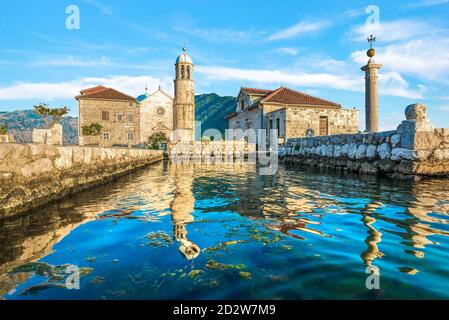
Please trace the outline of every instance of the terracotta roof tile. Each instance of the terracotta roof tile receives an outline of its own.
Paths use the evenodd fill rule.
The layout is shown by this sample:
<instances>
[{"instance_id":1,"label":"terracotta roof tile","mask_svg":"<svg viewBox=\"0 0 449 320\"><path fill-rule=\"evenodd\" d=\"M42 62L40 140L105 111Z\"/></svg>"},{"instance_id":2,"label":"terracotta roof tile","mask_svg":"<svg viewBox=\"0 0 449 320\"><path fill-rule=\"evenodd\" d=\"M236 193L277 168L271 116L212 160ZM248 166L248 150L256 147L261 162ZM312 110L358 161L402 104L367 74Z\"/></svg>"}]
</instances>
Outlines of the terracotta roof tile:
<instances>
[{"instance_id":1,"label":"terracotta roof tile","mask_svg":"<svg viewBox=\"0 0 449 320\"><path fill-rule=\"evenodd\" d=\"M111 88L107 88L100 90L98 90L98 87L88 89L80 91L84 93L75 97L77 100L82 99L86 99L107 100L119 100L136 102L136 99L133 97L116 90ZM94 90L92 92L92 89L96 89Z\"/></svg>"},{"instance_id":2,"label":"terracotta roof tile","mask_svg":"<svg viewBox=\"0 0 449 320\"><path fill-rule=\"evenodd\" d=\"M253 88L243 87L240 89L248 94L254 94L265 95L269 94L274 91L273 90L261 89Z\"/></svg>"},{"instance_id":3,"label":"terracotta roof tile","mask_svg":"<svg viewBox=\"0 0 449 320\"><path fill-rule=\"evenodd\" d=\"M319 106L339 108L342 106L340 104L323 99L312 96L301 92L284 87L281 87L267 95L266 97L262 98L260 102L265 103L276 103L298 105L304 105Z\"/></svg>"},{"instance_id":4,"label":"terracotta roof tile","mask_svg":"<svg viewBox=\"0 0 449 320\"><path fill-rule=\"evenodd\" d=\"M96 92L102 91L107 89L107 88L101 85L100 86L96 86L94 87L81 90L80 92L82 95L86 94L90 94Z\"/></svg>"}]
</instances>

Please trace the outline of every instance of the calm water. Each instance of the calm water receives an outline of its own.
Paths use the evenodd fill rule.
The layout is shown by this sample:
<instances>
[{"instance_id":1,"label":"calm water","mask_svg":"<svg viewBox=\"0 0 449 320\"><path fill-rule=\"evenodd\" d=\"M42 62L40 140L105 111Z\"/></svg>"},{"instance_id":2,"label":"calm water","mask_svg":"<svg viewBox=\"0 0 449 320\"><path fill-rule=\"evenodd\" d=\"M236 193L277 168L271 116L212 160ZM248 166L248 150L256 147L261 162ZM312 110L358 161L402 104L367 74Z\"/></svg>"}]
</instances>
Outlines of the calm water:
<instances>
[{"instance_id":1,"label":"calm water","mask_svg":"<svg viewBox=\"0 0 449 320\"><path fill-rule=\"evenodd\" d=\"M24 217L0 221L0 296L6 299L304 299L328 298L332 299L449 298L449 180L431 180L412 183L306 171L283 166L275 176L259 176L254 165L191 166L160 163L107 186L94 189L45 207ZM65 289L65 267L70 264L78 266L81 272L80 290ZM377 267L380 272L380 290L366 290L367 267Z\"/></svg>"}]
</instances>

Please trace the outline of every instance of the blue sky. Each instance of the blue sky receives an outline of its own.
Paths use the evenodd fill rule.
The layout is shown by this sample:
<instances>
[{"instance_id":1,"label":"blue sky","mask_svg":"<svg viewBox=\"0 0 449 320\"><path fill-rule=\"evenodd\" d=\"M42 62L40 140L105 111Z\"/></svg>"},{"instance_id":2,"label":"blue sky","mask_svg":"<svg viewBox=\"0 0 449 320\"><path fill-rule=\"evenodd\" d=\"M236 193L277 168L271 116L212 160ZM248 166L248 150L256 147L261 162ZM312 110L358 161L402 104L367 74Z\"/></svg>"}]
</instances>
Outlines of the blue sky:
<instances>
[{"instance_id":1,"label":"blue sky","mask_svg":"<svg viewBox=\"0 0 449 320\"><path fill-rule=\"evenodd\" d=\"M184 43L195 64L196 92L235 96L241 86L273 88L283 85L341 103L344 107L361 109L360 128L364 129L364 75L360 69L366 62L367 36L373 32L377 38L375 61L384 65L379 72L380 129L393 129L404 118L403 111L408 104L422 102L426 103L432 122L439 127L449 127L449 0L376 1L256 1L248 0L232 1L178 0L117 1L95 0L49 1L17 0L0 2L0 111L28 109L38 102L46 102L53 106L68 105L73 115L77 113L75 96L80 89L99 84L111 86L134 96L143 93L146 81L153 91L159 84L171 94L173 89L174 62ZM66 29L66 7L74 4L80 9L80 30ZM370 4L379 7L379 24L371 24L372 10L365 10Z\"/></svg>"}]
</instances>

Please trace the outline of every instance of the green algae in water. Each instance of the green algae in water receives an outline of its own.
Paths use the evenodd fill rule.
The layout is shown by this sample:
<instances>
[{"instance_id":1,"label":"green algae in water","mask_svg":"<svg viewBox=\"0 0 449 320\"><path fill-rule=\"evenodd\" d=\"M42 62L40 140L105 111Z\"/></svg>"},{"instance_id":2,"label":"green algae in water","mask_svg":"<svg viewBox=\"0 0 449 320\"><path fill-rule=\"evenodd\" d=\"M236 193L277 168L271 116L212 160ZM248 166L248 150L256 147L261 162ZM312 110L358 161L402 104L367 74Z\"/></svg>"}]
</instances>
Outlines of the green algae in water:
<instances>
[{"instance_id":1,"label":"green algae in water","mask_svg":"<svg viewBox=\"0 0 449 320\"><path fill-rule=\"evenodd\" d=\"M198 277L198 276L205 271L202 270L193 270L188 273L188 277L193 279Z\"/></svg>"},{"instance_id":2,"label":"green algae in water","mask_svg":"<svg viewBox=\"0 0 449 320\"><path fill-rule=\"evenodd\" d=\"M150 232L144 237L150 241L146 244L149 246L156 247L167 247L173 243L173 239L171 235L170 235L166 232L162 231L159 231L155 232Z\"/></svg>"},{"instance_id":3,"label":"green algae in water","mask_svg":"<svg viewBox=\"0 0 449 320\"><path fill-rule=\"evenodd\" d=\"M239 274L242 279L246 280L250 280L252 278L252 274L249 272L240 271Z\"/></svg>"},{"instance_id":4,"label":"green algae in water","mask_svg":"<svg viewBox=\"0 0 449 320\"><path fill-rule=\"evenodd\" d=\"M231 241L223 242L216 246L207 248L202 251L207 252L211 252L209 253L215 252L220 250L227 251L227 247L229 246L236 245L236 244L248 242L249 241L241 240L233 240Z\"/></svg>"},{"instance_id":5,"label":"green algae in water","mask_svg":"<svg viewBox=\"0 0 449 320\"><path fill-rule=\"evenodd\" d=\"M96 261L96 257L89 257L85 258L85 260L92 263Z\"/></svg>"},{"instance_id":6,"label":"green algae in water","mask_svg":"<svg viewBox=\"0 0 449 320\"><path fill-rule=\"evenodd\" d=\"M105 282L106 278L104 277L98 276L94 278L90 281L89 282L90 284L98 286L98 285L102 285Z\"/></svg>"},{"instance_id":7,"label":"green algae in water","mask_svg":"<svg viewBox=\"0 0 449 320\"><path fill-rule=\"evenodd\" d=\"M244 269L246 266L243 264L225 264L219 263L213 260L208 260L207 264L206 264L205 268L210 269L226 270L227 269Z\"/></svg>"},{"instance_id":8,"label":"green algae in water","mask_svg":"<svg viewBox=\"0 0 449 320\"><path fill-rule=\"evenodd\" d=\"M262 230L254 229L250 231L250 233L249 237L253 240L260 242L262 242L264 246L265 245L278 242L282 239L282 236L276 233L271 232L267 230Z\"/></svg>"}]
</instances>

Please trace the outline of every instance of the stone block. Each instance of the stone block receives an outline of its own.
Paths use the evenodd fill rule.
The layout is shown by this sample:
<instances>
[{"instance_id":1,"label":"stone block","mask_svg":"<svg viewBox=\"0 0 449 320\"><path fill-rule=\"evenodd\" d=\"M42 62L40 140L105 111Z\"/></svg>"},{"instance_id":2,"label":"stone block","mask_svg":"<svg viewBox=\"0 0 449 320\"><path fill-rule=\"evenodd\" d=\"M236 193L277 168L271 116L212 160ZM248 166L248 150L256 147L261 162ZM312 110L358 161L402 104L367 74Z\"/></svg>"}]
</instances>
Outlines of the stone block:
<instances>
[{"instance_id":1,"label":"stone block","mask_svg":"<svg viewBox=\"0 0 449 320\"><path fill-rule=\"evenodd\" d=\"M399 145L401 142L401 135L397 133L393 135L392 135L390 139L390 142L393 148L399 146Z\"/></svg>"},{"instance_id":2,"label":"stone block","mask_svg":"<svg viewBox=\"0 0 449 320\"><path fill-rule=\"evenodd\" d=\"M348 157L351 159L355 159L356 154L358 146L356 145L358 144L353 143L351 144L350 145L348 151Z\"/></svg>"},{"instance_id":3,"label":"stone block","mask_svg":"<svg viewBox=\"0 0 449 320\"><path fill-rule=\"evenodd\" d=\"M364 159L365 157L367 146L364 144L362 144L358 146L355 157L357 160Z\"/></svg>"},{"instance_id":4,"label":"stone block","mask_svg":"<svg viewBox=\"0 0 449 320\"><path fill-rule=\"evenodd\" d=\"M413 151L408 149L402 148L393 148L391 154L391 160L413 160L415 159Z\"/></svg>"},{"instance_id":5,"label":"stone block","mask_svg":"<svg viewBox=\"0 0 449 320\"><path fill-rule=\"evenodd\" d=\"M377 146L373 144L372 144L368 146L366 150L366 158L371 159L372 159L376 158L377 154Z\"/></svg>"},{"instance_id":6,"label":"stone block","mask_svg":"<svg viewBox=\"0 0 449 320\"><path fill-rule=\"evenodd\" d=\"M342 146L338 145L337 144L334 148L334 152L333 156L337 158L341 156L342 150Z\"/></svg>"},{"instance_id":7,"label":"stone block","mask_svg":"<svg viewBox=\"0 0 449 320\"><path fill-rule=\"evenodd\" d=\"M413 120L422 121L427 118L426 110L426 106L424 104L418 103L416 104L412 104L406 107L405 111L405 115L407 120Z\"/></svg>"},{"instance_id":8,"label":"stone block","mask_svg":"<svg viewBox=\"0 0 449 320\"><path fill-rule=\"evenodd\" d=\"M381 159L389 159L391 156L391 148L389 144L387 143L382 143L378 148L378 152Z\"/></svg>"}]
</instances>

